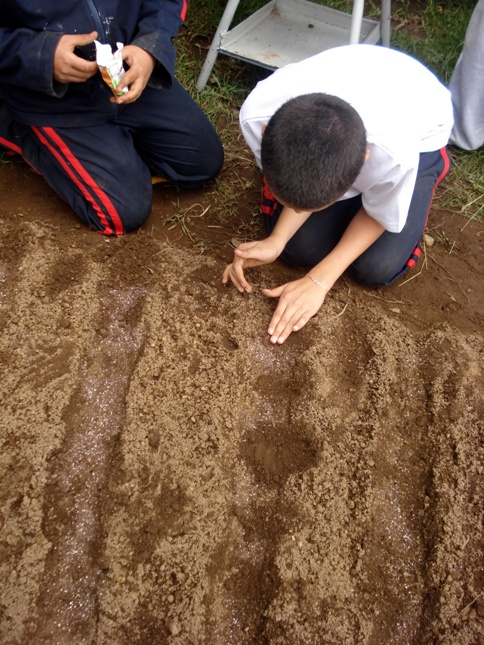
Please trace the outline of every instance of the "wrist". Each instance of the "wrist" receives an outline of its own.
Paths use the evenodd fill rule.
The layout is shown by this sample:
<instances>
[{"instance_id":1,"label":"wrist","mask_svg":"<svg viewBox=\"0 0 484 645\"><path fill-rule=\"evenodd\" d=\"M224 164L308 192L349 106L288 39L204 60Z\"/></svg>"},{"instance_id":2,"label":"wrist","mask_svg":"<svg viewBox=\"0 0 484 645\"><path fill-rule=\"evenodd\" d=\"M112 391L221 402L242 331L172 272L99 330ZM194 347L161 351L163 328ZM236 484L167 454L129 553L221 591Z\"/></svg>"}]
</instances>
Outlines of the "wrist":
<instances>
[{"instance_id":1,"label":"wrist","mask_svg":"<svg viewBox=\"0 0 484 645\"><path fill-rule=\"evenodd\" d=\"M267 240L273 247L278 257L282 253L286 245L287 241L284 237L277 234L274 230L269 236Z\"/></svg>"},{"instance_id":2,"label":"wrist","mask_svg":"<svg viewBox=\"0 0 484 645\"><path fill-rule=\"evenodd\" d=\"M330 289L330 287L325 284L314 277L309 273L305 274L305 277L309 278L313 283L319 287L327 294Z\"/></svg>"}]
</instances>

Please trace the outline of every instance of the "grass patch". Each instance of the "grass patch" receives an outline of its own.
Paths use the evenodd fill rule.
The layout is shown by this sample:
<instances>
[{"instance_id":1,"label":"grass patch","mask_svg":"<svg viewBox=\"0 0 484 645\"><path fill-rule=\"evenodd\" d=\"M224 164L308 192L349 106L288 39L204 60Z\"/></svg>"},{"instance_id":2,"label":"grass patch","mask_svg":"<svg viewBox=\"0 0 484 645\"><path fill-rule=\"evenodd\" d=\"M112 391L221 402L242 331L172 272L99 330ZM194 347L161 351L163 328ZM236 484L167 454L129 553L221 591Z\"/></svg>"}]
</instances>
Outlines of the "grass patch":
<instances>
[{"instance_id":1,"label":"grass patch","mask_svg":"<svg viewBox=\"0 0 484 645\"><path fill-rule=\"evenodd\" d=\"M450 156L452 163L452 172L450 180L443 183L437 192L436 207L462 214L469 220L463 224L464 229L471 220L484 221L484 148L471 152L460 151L455 148L449 148Z\"/></svg>"}]
</instances>

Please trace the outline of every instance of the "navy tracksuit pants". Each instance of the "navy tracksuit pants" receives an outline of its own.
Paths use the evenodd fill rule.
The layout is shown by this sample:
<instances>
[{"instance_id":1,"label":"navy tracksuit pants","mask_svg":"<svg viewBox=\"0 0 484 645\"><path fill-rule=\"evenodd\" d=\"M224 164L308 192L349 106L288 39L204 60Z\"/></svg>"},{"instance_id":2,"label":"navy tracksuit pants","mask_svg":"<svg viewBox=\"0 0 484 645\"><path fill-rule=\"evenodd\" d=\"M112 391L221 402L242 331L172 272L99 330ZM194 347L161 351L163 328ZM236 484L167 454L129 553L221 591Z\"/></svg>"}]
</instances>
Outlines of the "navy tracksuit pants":
<instances>
[{"instance_id":1,"label":"navy tracksuit pants","mask_svg":"<svg viewBox=\"0 0 484 645\"><path fill-rule=\"evenodd\" d=\"M175 79L169 90L156 90L147 86L138 101L122 106L113 105L113 117L110 122L88 127L33 127L14 122L0 105L0 146L21 155L71 207L75 214L94 230L107 235L116 235L139 228L151 211L152 195L151 176L160 176L180 186L193 187L199 186L217 175L223 163L222 145L214 129L197 104Z\"/></svg>"},{"instance_id":2,"label":"navy tracksuit pants","mask_svg":"<svg viewBox=\"0 0 484 645\"><path fill-rule=\"evenodd\" d=\"M434 152L422 153L420 157L416 183L405 226L399 234L386 231L349 267L348 272L357 280L369 285L388 285L395 281L416 264L421 254L420 241L426 225L435 187L447 174L450 168L450 164L446 148ZM351 220L362 206L361 195L350 199L338 201L322 211L314 212L287 244L281 256L284 261L293 266L304 267L313 267L332 251L341 238ZM283 206L272 195L264 181L264 187L261 206L268 232L272 232Z\"/></svg>"}]
</instances>

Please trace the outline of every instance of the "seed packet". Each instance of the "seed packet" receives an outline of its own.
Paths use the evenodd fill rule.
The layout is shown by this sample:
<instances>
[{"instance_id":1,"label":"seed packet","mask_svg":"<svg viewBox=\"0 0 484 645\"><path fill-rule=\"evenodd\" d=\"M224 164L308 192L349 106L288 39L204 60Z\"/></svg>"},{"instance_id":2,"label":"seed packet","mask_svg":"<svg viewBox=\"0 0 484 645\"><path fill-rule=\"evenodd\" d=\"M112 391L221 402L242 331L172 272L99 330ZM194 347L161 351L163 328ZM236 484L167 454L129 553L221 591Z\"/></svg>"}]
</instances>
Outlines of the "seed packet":
<instances>
[{"instance_id":1,"label":"seed packet","mask_svg":"<svg viewBox=\"0 0 484 645\"><path fill-rule=\"evenodd\" d=\"M115 96L120 96L128 92L128 87L121 90L117 89L125 73L123 65L122 55L123 43L116 43L118 49L113 53L110 44L102 44L95 39L96 53L96 61L100 70L103 79L111 89Z\"/></svg>"}]
</instances>

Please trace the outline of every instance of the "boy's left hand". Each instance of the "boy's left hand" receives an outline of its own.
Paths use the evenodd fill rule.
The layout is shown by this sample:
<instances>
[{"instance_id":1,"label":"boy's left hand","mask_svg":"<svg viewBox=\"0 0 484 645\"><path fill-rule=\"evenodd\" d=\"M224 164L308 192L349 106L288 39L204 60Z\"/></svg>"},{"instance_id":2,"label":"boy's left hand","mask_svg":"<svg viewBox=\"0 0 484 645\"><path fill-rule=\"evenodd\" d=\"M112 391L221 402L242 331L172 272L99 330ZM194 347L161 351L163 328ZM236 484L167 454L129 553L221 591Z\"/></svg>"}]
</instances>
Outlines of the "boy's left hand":
<instances>
[{"instance_id":1,"label":"boy's left hand","mask_svg":"<svg viewBox=\"0 0 484 645\"><path fill-rule=\"evenodd\" d=\"M146 86L155 66L155 58L149 53L143 49L135 45L128 45L123 47L122 54L123 60L127 63L129 67L122 79L118 88L121 90L126 86L130 90L125 94L118 97L112 97L110 101L119 105L131 103L138 99Z\"/></svg>"},{"instance_id":2,"label":"boy's left hand","mask_svg":"<svg viewBox=\"0 0 484 645\"><path fill-rule=\"evenodd\" d=\"M291 333L299 330L318 312L324 301L327 292L305 276L303 278L285 284L273 289L262 289L265 296L279 298L279 302L270 322L268 330L272 344L282 344Z\"/></svg>"}]
</instances>

